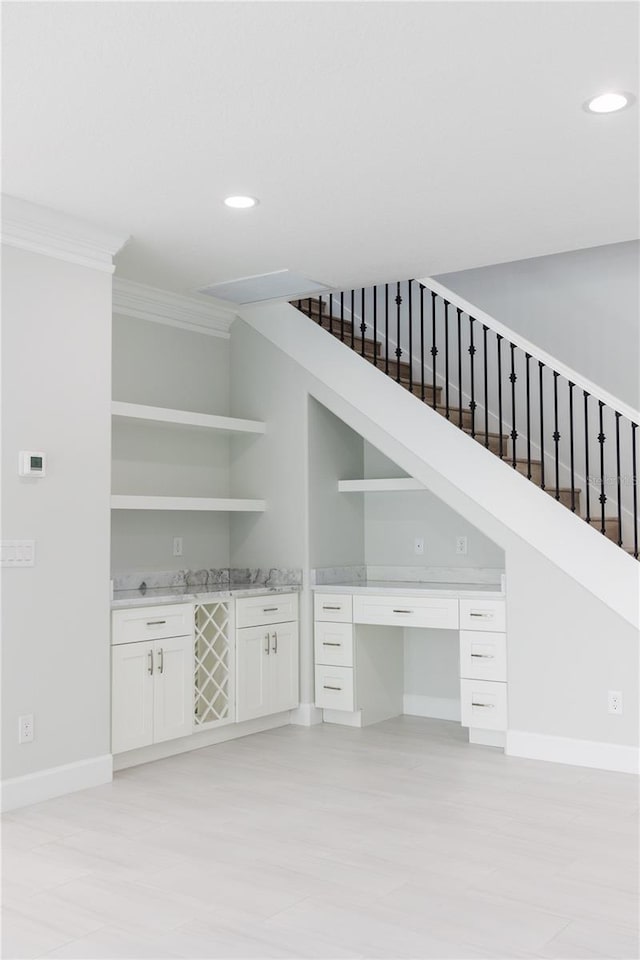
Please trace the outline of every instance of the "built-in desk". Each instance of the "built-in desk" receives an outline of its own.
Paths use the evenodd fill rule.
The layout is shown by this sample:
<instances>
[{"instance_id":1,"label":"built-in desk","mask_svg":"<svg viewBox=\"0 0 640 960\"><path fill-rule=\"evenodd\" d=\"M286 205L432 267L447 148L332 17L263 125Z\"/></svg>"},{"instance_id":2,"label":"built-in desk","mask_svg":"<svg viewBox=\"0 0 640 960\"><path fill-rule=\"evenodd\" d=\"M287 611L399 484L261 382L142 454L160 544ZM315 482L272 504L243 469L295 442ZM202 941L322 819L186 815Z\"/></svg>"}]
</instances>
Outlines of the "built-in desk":
<instances>
[{"instance_id":1,"label":"built-in desk","mask_svg":"<svg viewBox=\"0 0 640 960\"><path fill-rule=\"evenodd\" d=\"M324 721L362 727L403 713L404 676L402 644L405 627L453 630L460 649L460 686L461 724L469 728L471 742L503 746L507 722L507 696L505 595L501 584L409 583L382 581L360 581L314 587L315 705L322 709Z\"/></svg>"}]
</instances>

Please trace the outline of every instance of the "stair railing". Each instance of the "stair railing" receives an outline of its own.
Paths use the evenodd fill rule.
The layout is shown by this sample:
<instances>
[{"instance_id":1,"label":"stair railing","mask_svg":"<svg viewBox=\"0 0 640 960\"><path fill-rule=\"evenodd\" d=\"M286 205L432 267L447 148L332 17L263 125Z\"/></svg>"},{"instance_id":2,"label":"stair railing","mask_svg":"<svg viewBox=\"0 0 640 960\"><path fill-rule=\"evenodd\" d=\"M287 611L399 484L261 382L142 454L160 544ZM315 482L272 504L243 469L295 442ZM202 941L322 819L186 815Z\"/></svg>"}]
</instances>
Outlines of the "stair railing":
<instances>
[{"instance_id":1,"label":"stair railing","mask_svg":"<svg viewBox=\"0 0 640 960\"><path fill-rule=\"evenodd\" d=\"M433 279L429 278L382 284L293 301L293 305L505 461L633 555L639 557L637 444L640 413Z\"/></svg>"}]
</instances>

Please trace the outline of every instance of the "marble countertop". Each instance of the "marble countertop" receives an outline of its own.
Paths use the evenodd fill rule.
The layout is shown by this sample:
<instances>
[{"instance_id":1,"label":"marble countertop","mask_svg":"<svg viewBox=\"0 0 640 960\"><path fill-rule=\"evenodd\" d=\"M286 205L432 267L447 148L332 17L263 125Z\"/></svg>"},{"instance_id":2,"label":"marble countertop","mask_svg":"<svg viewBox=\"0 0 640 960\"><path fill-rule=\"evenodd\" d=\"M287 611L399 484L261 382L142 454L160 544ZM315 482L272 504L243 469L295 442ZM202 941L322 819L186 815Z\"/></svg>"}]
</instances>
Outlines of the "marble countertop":
<instances>
[{"instance_id":1,"label":"marble countertop","mask_svg":"<svg viewBox=\"0 0 640 960\"><path fill-rule=\"evenodd\" d=\"M115 590L111 604L111 609L129 608L140 606L170 604L182 602L197 602L201 603L246 597L300 592L300 584L284 584L270 587L266 585L241 583L225 583L218 589L207 586L198 587L182 586L169 586L152 588L127 590Z\"/></svg>"},{"instance_id":2,"label":"marble countertop","mask_svg":"<svg viewBox=\"0 0 640 960\"><path fill-rule=\"evenodd\" d=\"M448 596L476 598L480 595L490 599L505 598L500 583L493 584L485 583L423 582L415 581L362 580L357 581L320 585L316 585L312 589L317 592L329 594L338 594L375 595L384 594L392 596L430 596L439 597Z\"/></svg>"}]
</instances>

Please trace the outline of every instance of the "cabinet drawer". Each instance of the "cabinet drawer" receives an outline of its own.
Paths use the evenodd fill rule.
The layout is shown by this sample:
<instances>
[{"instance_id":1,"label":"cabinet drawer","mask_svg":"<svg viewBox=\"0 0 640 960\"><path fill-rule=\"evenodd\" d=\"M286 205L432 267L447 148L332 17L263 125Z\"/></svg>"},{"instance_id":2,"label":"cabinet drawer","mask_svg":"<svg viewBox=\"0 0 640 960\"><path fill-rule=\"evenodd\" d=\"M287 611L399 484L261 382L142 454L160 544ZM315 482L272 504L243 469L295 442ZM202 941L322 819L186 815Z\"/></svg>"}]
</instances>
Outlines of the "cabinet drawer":
<instances>
[{"instance_id":1,"label":"cabinet drawer","mask_svg":"<svg viewBox=\"0 0 640 960\"><path fill-rule=\"evenodd\" d=\"M194 629L194 611L193 604L169 604L146 607L141 607L112 611L112 644L116 645L149 640L191 635Z\"/></svg>"},{"instance_id":2,"label":"cabinet drawer","mask_svg":"<svg viewBox=\"0 0 640 960\"><path fill-rule=\"evenodd\" d=\"M506 660L506 634L486 631L472 631L460 630L460 677L470 679L482 679L507 682Z\"/></svg>"},{"instance_id":3,"label":"cabinet drawer","mask_svg":"<svg viewBox=\"0 0 640 960\"><path fill-rule=\"evenodd\" d=\"M338 623L316 622L314 630L315 636L315 663L321 664L353 667L353 627L351 623Z\"/></svg>"},{"instance_id":4,"label":"cabinet drawer","mask_svg":"<svg viewBox=\"0 0 640 960\"><path fill-rule=\"evenodd\" d=\"M395 626L406 626L430 628L458 629L458 600L447 598L357 595L353 597L354 615L354 622Z\"/></svg>"},{"instance_id":5,"label":"cabinet drawer","mask_svg":"<svg viewBox=\"0 0 640 960\"><path fill-rule=\"evenodd\" d=\"M314 593L314 620L319 621L342 622L352 622L352 596L341 594L322 594Z\"/></svg>"},{"instance_id":6,"label":"cabinet drawer","mask_svg":"<svg viewBox=\"0 0 640 960\"><path fill-rule=\"evenodd\" d=\"M506 627L505 600L480 600L460 599L460 629L496 631L504 631Z\"/></svg>"},{"instance_id":7,"label":"cabinet drawer","mask_svg":"<svg viewBox=\"0 0 640 960\"><path fill-rule=\"evenodd\" d=\"M298 620L298 593L289 594L275 594L238 599L236 603L236 627L241 628Z\"/></svg>"},{"instance_id":8,"label":"cabinet drawer","mask_svg":"<svg viewBox=\"0 0 640 960\"><path fill-rule=\"evenodd\" d=\"M495 730L507 730L507 683L484 680L477 680L461 679L461 726Z\"/></svg>"},{"instance_id":9,"label":"cabinet drawer","mask_svg":"<svg viewBox=\"0 0 640 960\"><path fill-rule=\"evenodd\" d=\"M315 670L315 703L317 708L354 711L354 672L352 668L320 665L316 665Z\"/></svg>"}]
</instances>

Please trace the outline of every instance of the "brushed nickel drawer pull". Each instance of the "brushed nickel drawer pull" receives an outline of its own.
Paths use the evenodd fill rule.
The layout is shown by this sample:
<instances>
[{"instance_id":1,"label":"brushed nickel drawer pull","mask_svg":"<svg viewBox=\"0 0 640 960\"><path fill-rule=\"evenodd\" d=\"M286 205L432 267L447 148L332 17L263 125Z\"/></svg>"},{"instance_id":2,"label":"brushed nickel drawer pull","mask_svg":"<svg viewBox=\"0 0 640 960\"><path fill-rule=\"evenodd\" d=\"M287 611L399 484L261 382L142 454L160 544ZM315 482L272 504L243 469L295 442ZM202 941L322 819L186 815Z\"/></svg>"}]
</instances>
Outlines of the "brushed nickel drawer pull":
<instances>
[{"instance_id":1,"label":"brushed nickel drawer pull","mask_svg":"<svg viewBox=\"0 0 640 960\"><path fill-rule=\"evenodd\" d=\"M279 608L276 606L277 607L263 608L263 612L277 612Z\"/></svg>"},{"instance_id":2,"label":"brushed nickel drawer pull","mask_svg":"<svg viewBox=\"0 0 640 960\"><path fill-rule=\"evenodd\" d=\"M325 610L330 610L337 611L342 609L342 605L323 605L322 609Z\"/></svg>"},{"instance_id":3,"label":"brushed nickel drawer pull","mask_svg":"<svg viewBox=\"0 0 640 960\"><path fill-rule=\"evenodd\" d=\"M402 609L393 609L393 613L398 614L411 614L415 611L412 610Z\"/></svg>"},{"instance_id":4,"label":"brushed nickel drawer pull","mask_svg":"<svg viewBox=\"0 0 640 960\"><path fill-rule=\"evenodd\" d=\"M472 705L473 707L477 707L493 709L495 705L494 704L490 704L475 702L472 701Z\"/></svg>"},{"instance_id":5,"label":"brushed nickel drawer pull","mask_svg":"<svg viewBox=\"0 0 640 960\"><path fill-rule=\"evenodd\" d=\"M166 624L166 620L156 620L152 621L147 621L146 624L148 626L160 625L164 625Z\"/></svg>"},{"instance_id":6,"label":"brushed nickel drawer pull","mask_svg":"<svg viewBox=\"0 0 640 960\"><path fill-rule=\"evenodd\" d=\"M273 650L274 654L277 654L278 648L278 635L276 631L274 631L273 635L274 641Z\"/></svg>"},{"instance_id":7,"label":"brushed nickel drawer pull","mask_svg":"<svg viewBox=\"0 0 640 960\"><path fill-rule=\"evenodd\" d=\"M267 633L265 635L266 647L264 652L268 655L270 654L270 635L271 634Z\"/></svg>"},{"instance_id":8,"label":"brushed nickel drawer pull","mask_svg":"<svg viewBox=\"0 0 640 960\"><path fill-rule=\"evenodd\" d=\"M159 652L160 663L159 666L159 673L162 674L164 673L164 651L162 647Z\"/></svg>"},{"instance_id":9,"label":"brushed nickel drawer pull","mask_svg":"<svg viewBox=\"0 0 640 960\"><path fill-rule=\"evenodd\" d=\"M472 653L471 652L471 657L473 658L494 659L495 655L486 654Z\"/></svg>"},{"instance_id":10,"label":"brushed nickel drawer pull","mask_svg":"<svg viewBox=\"0 0 640 960\"><path fill-rule=\"evenodd\" d=\"M154 668L154 662L153 649L148 652L149 659L148 672L150 676L153 676Z\"/></svg>"},{"instance_id":11,"label":"brushed nickel drawer pull","mask_svg":"<svg viewBox=\"0 0 640 960\"><path fill-rule=\"evenodd\" d=\"M342 644L339 642L330 642L324 641L322 642L324 646L336 647L340 647Z\"/></svg>"},{"instance_id":12,"label":"brushed nickel drawer pull","mask_svg":"<svg viewBox=\"0 0 640 960\"><path fill-rule=\"evenodd\" d=\"M491 612L476 612L470 611L470 617L481 618L492 618L494 614Z\"/></svg>"},{"instance_id":13,"label":"brushed nickel drawer pull","mask_svg":"<svg viewBox=\"0 0 640 960\"><path fill-rule=\"evenodd\" d=\"M328 685L323 685L323 688L327 690L340 691L343 689L340 687Z\"/></svg>"}]
</instances>

